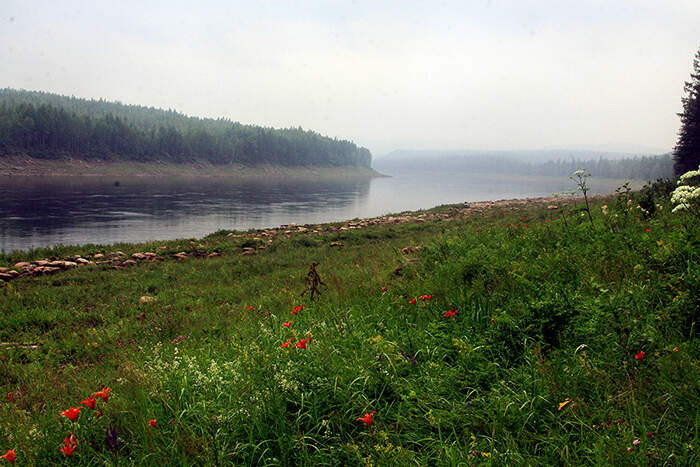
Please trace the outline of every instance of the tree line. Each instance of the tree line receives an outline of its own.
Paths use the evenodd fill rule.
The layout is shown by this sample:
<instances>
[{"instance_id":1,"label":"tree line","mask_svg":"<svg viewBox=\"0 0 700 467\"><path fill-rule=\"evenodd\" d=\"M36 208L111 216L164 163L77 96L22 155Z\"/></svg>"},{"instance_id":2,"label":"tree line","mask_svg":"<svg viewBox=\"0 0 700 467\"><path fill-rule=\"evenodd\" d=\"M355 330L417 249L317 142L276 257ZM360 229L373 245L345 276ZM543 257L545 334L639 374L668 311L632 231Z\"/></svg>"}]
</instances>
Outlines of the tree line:
<instances>
[{"instance_id":1,"label":"tree line","mask_svg":"<svg viewBox=\"0 0 700 467\"><path fill-rule=\"evenodd\" d=\"M95 100L80 99L47 93L1 89L0 94L0 156L19 153L38 158L58 158L67 157L101 160L159 161L173 162L204 161L216 164L237 163L247 165L266 164L286 166L349 166L370 167L371 153L349 141L330 138L301 128L276 129L242 124L225 119L204 119L189 117L174 111Z\"/></svg>"}]
</instances>

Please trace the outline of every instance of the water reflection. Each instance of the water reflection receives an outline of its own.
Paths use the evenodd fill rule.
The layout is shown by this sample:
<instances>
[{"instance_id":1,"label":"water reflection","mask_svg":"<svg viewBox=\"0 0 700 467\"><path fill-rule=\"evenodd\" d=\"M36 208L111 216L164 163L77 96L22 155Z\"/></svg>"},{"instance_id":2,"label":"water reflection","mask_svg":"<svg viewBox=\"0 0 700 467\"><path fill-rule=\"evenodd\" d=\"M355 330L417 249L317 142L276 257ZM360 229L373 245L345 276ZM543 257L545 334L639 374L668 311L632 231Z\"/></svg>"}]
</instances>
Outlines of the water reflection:
<instances>
[{"instance_id":1,"label":"water reflection","mask_svg":"<svg viewBox=\"0 0 700 467\"><path fill-rule=\"evenodd\" d=\"M9 251L61 244L109 243L200 237L220 229L242 230L271 227L294 222L301 224L327 222L428 208L441 204L538 196L546 196L572 188L572 182L565 177L531 177L500 174L434 171L430 173L405 168L391 172L392 178L359 179L343 181L294 181L272 180L238 181L219 178L185 178L181 179L139 178L120 179L110 178L0 178L0 250ZM625 181L591 178L591 193L612 191Z\"/></svg>"},{"instance_id":2,"label":"water reflection","mask_svg":"<svg viewBox=\"0 0 700 467\"><path fill-rule=\"evenodd\" d=\"M146 240L199 237L220 229L238 229L261 228L294 222L301 223L325 222L360 215L369 192L370 179L339 181L296 181L268 180L240 181L216 178L163 179L155 178L144 179L85 178L81 179L12 177L0 180L0 248L5 251L60 244L134 242Z\"/></svg>"}]
</instances>

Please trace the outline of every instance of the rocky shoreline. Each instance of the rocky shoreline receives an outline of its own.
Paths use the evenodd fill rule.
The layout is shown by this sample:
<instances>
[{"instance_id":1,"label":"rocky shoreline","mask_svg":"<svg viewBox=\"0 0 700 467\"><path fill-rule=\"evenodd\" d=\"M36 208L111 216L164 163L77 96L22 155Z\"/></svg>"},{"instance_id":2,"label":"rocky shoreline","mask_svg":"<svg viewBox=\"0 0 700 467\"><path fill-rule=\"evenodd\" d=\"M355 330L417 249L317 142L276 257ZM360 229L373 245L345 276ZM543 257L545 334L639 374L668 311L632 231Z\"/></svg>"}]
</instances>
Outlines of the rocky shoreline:
<instances>
[{"instance_id":1,"label":"rocky shoreline","mask_svg":"<svg viewBox=\"0 0 700 467\"><path fill-rule=\"evenodd\" d=\"M290 224L243 234L228 233L227 238L234 239L248 238L259 243L256 247L241 246L238 255L253 255L273 243L276 237L296 235L313 235L338 231L356 230L378 225L397 224L438 220L447 221L458 218L481 214L487 209L502 208L515 210L534 205L545 207L550 210L556 210L562 202L562 198L552 197L541 197L467 203L449 206L447 212L411 212L398 215L379 216L375 218L348 220L332 224L308 224L302 225ZM167 246L158 246L155 252L134 252L129 255L121 251L108 252L104 250L83 256L74 255L61 258L53 257L30 261L20 261L11 266L0 267L0 281L8 282L16 279L55 274L75 268L90 266L105 266L115 269L122 269L144 263L171 260L185 260L189 258L210 258L221 256L220 252L207 250L206 239L199 242L190 242L190 248L186 251L171 252ZM329 242L330 247L343 247L342 242ZM567 200L578 199L570 196Z\"/></svg>"}]
</instances>

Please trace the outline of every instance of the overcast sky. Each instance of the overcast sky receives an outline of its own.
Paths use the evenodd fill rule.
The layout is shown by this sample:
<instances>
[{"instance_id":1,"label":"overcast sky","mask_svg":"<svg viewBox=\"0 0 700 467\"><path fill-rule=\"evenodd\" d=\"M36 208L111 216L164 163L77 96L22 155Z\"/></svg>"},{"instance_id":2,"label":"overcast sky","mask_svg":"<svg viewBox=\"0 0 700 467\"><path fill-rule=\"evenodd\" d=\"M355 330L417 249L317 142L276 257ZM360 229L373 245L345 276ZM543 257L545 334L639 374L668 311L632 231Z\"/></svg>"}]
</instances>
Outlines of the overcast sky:
<instances>
[{"instance_id":1,"label":"overcast sky","mask_svg":"<svg viewBox=\"0 0 700 467\"><path fill-rule=\"evenodd\" d=\"M626 143L669 149L676 143L684 81L689 79L693 56L700 46L700 0L455 1L199 1L124 1L120 2L0 0L0 87L20 88L179 110L186 114L205 117L226 117L236 121L275 127L301 126L331 136L349 139L379 155L395 149L529 149L560 145Z\"/></svg>"}]
</instances>

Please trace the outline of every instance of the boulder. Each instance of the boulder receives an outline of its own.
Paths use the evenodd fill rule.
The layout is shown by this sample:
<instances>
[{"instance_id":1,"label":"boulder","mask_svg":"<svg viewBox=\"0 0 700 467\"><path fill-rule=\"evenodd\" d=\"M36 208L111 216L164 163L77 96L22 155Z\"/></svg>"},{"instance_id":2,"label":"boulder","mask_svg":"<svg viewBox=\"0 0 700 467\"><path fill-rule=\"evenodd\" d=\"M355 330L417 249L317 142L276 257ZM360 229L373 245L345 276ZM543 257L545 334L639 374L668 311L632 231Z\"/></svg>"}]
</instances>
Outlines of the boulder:
<instances>
[{"instance_id":1,"label":"boulder","mask_svg":"<svg viewBox=\"0 0 700 467\"><path fill-rule=\"evenodd\" d=\"M342 242L331 242L330 245L332 247L340 247L344 246Z\"/></svg>"},{"instance_id":2,"label":"boulder","mask_svg":"<svg viewBox=\"0 0 700 467\"><path fill-rule=\"evenodd\" d=\"M212 252L207 255L208 259L209 258L220 256L221 255L217 252Z\"/></svg>"},{"instance_id":3,"label":"boulder","mask_svg":"<svg viewBox=\"0 0 700 467\"><path fill-rule=\"evenodd\" d=\"M98 254L93 255L93 259L100 259L104 258L104 255L100 253L96 253Z\"/></svg>"},{"instance_id":4,"label":"boulder","mask_svg":"<svg viewBox=\"0 0 700 467\"><path fill-rule=\"evenodd\" d=\"M547 208L549 210L553 210L558 209L558 206L556 205L548 205Z\"/></svg>"},{"instance_id":5,"label":"boulder","mask_svg":"<svg viewBox=\"0 0 700 467\"><path fill-rule=\"evenodd\" d=\"M15 276L5 273L0 273L0 281L3 281L8 282L14 278Z\"/></svg>"},{"instance_id":6,"label":"boulder","mask_svg":"<svg viewBox=\"0 0 700 467\"><path fill-rule=\"evenodd\" d=\"M27 267L31 265L31 263L27 262L19 262L14 265L14 268L19 269L21 269Z\"/></svg>"},{"instance_id":7,"label":"boulder","mask_svg":"<svg viewBox=\"0 0 700 467\"><path fill-rule=\"evenodd\" d=\"M145 295L147 296L141 296L138 301L139 304L143 304L155 302L156 300L154 297Z\"/></svg>"},{"instance_id":8,"label":"boulder","mask_svg":"<svg viewBox=\"0 0 700 467\"><path fill-rule=\"evenodd\" d=\"M74 261L77 261L75 262L81 265L88 264L90 264L90 261L86 259L81 257L82 258L78 258Z\"/></svg>"},{"instance_id":9,"label":"boulder","mask_svg":"<svg viewBox=\"0 0 700 467\"><path fill-rule=\"evenodd\" d=\"M79 265L75 262L69 261L64 261L61 267L64 269L71 269L76 267Z\"/></svg>"},{"instance_id":10,"label":"boulder","mask_svg":"<svg viewBox=\"0 0 700 467\"><path fill-rule=\"evenodd\" d=\"M0 267L0 273L5 273L10 270L9 268L5 267Z\"/></svg>"},{"instance_id":11,"label":"boulder","mask_svg":"<svg viewBox=\"0 0 700 467\"><path fill-rule=\"evenodd\" d=\"M185 259L188 257L187 253L183 252L179 252L172 255L173 258L180 259L180 260Z\"/></svg>"},{"instance_id":12,"label":"boulder","mask_svg":"<svg viewBox=\"0 0 700 467\"><path fill-rule=\"evenodd\" d=\"M133 266L137 264L137 262L133 260L129 259L131 260L126 260L121 263L122 266Z\"/></svg>"}]
</instances>

